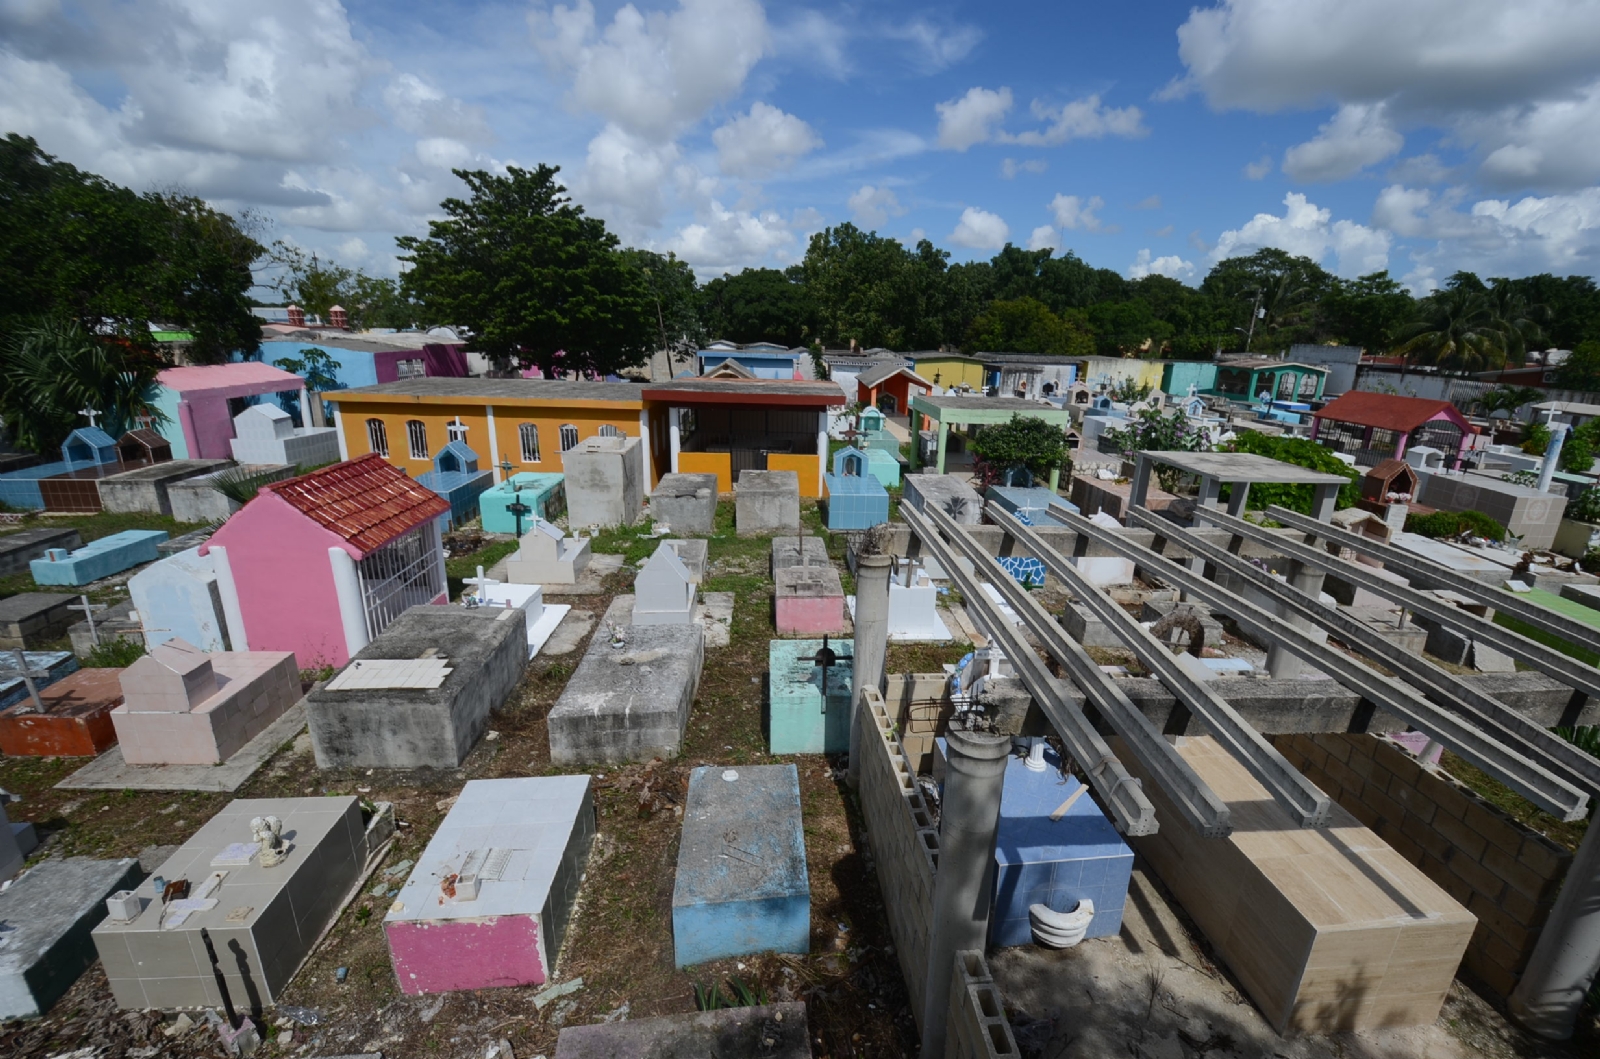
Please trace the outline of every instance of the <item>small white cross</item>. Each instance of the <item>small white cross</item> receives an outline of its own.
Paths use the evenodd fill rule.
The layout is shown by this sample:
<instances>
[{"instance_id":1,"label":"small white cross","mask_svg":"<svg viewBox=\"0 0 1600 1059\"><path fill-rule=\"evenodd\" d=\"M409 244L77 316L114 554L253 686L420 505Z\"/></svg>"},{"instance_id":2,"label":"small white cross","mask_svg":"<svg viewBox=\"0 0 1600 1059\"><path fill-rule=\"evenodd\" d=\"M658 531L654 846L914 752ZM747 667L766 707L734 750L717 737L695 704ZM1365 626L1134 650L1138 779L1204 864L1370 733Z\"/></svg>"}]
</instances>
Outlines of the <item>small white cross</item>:
<instances>
[{"instance_id":1,"label":"small white cross","mask_svg":"<svg viewBox=\"0 0 1600 1059\"><path fill-rule=\"evenodd\" d=\"M464 584L476 586L477 590L476 598L479 603L484 602L486 598L484 590L489 585L499 584L499 580L487 578L483 568L480 564L477 568L477 576L463 579Z\"/></svg>"},{"instance_id":2,"label":"small white cross","mask_svg":"<svg viewBox=\"0 0 1600 1059\"><path fill-rule=\"evenodd\" d=\"M96 419L102 413L97 410L86 408L78 411L78 414L86 416L89 420L90 429L96 427Z\"/></svg>"},{"instance_id":3,"label":"small white cross","mask_svg":"<svg viewBox=\"0 0 1600 1059\"><path fill-rule=\"evenodd\" d=\"M447 432L450 441L464 441L466 432L469 428L461 422L458 414L452 423L447 424Z\"/></svg>"},{"instance_id":4,"label":"small white cross","mask_svg":"<svg viewBox=\"0 0 1600 1059\"><path fill-rule=\"evenodd\" d=\"M84 612L87 620L92 644L98 646L100 642L94 620L94 615L96 611L107 609L107 605L91 603L86 595L80 595L81 603L77 604L69 604L67 609L78 610Z\"/></svg>"}]
</instances>

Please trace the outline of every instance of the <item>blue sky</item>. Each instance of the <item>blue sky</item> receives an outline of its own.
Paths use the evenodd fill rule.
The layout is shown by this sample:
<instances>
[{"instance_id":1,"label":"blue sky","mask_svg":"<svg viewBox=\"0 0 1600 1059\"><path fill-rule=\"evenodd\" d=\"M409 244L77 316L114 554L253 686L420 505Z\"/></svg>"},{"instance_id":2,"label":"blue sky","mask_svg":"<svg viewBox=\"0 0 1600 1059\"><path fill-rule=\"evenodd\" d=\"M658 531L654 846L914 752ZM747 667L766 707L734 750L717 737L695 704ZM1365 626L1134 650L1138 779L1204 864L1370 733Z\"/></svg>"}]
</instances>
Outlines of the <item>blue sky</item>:
<instances>
[{"instance_id":1,"label":"blue sky","mask_svg":"<svg viewBox=\"0 0 1600 1059\"><path fill-rule=\"evenodd\" d=\"M1134 276L1153 270L1195 283L1218 258L1270 245L1311 256L1345 276L1386 268L1421 292L1461 267L1487 274L1595 273L1600 244L1600 7L1598 0L1229 0L1193 7L1182 2L810 5L742 0L474 4L317 0L0 0L0 130L33 134L48 151L137 188L184 186L231 210L253 209L271 235L381 274L395 271L393 236L418 233L458 183L448 169L558 163L573 194L631 244L678 253L706 277L747 266L783 266L800 258L810 232L848 219L909 242L925 235L960 259L989 257L1002 243L1069 248L1093 264Z\"/></svg>"}]
</instances>

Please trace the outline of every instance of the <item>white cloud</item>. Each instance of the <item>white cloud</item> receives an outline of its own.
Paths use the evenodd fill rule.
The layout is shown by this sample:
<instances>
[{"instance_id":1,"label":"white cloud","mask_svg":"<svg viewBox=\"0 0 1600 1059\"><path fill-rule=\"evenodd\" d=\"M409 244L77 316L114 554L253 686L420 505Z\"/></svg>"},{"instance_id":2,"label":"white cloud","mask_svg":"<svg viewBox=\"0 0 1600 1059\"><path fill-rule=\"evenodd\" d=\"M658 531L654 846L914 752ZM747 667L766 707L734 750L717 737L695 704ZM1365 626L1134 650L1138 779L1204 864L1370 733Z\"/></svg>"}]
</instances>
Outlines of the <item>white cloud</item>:
<instances>
[{"instance_id":1,"label":"white cloud","mask_svg":"<svg viewBox=\"0 0 1600 1059\"><path fill-rule=\"evenodd\" d=\"M1416 185L1432 185L1444 183L1455 178L1455 169L1446 165L1434 154L1428 153L1400 160L1388 171L1387 178L1396 183Z\"/></svg>"},{"instance_id":2,"label":"white cloud","mask_svg":"<svg viewBox=\"0 0 1600 1059\"><path fill-rule=\"evenodd\" d=\"M1014 179L1019 173L1042 174L1048 170L1048 162L1042 159L1032 159L1021 161L1008 157L1002 161L1001 172L1002 177L1007 180Z\"/></svg>"},{"instance_id":3,"label":"white cloud","mask_svg":"<svg viewBox=\"0 0 1600 1059\"><path fill-rule=\"evenodd\" d=\"M790 21L777 28L773 35L774 46L778 53L808 67L817 67L833 79L844 80L853 70L846 50L850 33L840 23L815 10L806 10L800 12Z\"/></svg>"},{"instance_id":4,"label":"white cloud","mask_svg":"<svg viewBox=\"0 0 1600 1059\"><path fill-rule=\"evenodd\" d=\"M973 86L963 97L935 105L939 117L938 143L941 148L965 151L972 146L990 139L996 126L1013 106L1013 97L1010 89L1006 87L996 90Z\"/></svg>"},{"instance_id":5,"label":"white cloud","mask_svg":"<svg viewBox=\"0 0 1600 1059\"><path fill-rule=\"evenodd\" d=\"M1175 232L1175 225L1169 224L1155 230L1152 234L1158 238L1168 238Z\"/></svg>"},{"instance_id":6,"label":"white cloud","mask_svg":"<svg viewBox=\"0 0 1600 1059\"><path fill-rule=\"evenodd\" d=\"M1010 228L1003 219L997 215L975 207L966 207L955 229L949 237L950 241L962 247L980 250L999 250L1010 236Z\"/></svg>"},{"instance_id":7,"label":"white cloud","mask_svg":"<svg viewBox=\"0 0 1600 1059\"><path fill-rule=\"evenodd\" d=\"M938 26L923 18L918 18L902 24L891 25L883 30L885 37L911 43L915 48L919 66L926 72L939 72L964 59L984 37L982 30L973 25L960 25L947 28Z\"/></svg>"},{"instance_id":8,"label":"white cloud","mask_svg":"<svg viewBox=\"0 0 1600 1059\"><path fill-rule=\"evenodd\" d=\"M1179 280L1190 280L1195 274L1195 265L1176 255L1163 256L1152 259L1151 252L1148 248L1139 251L1134 262L1128 267L1127 274L1132 279L1140 279L1150 275L1160 275Z\"/></svg>"},{"instance_id":9,"label":"white cloud","mask_svg":"<svg viewBox=\"0 0 1600 1059\"><path fill-rule=\"evenodd\" d=\"M1320 127L1317 136L1311 140L1291 148L1286 152L1283 167L1285 173L1300 182L1318 182L1343 180L1398 153L1404 145L1404 138L1387 123L1384 103L1371 104L1347 104L1341 107L1332 119Z\"/></svg>"},{"instance_id":10,"label":"white cloud","mask_svg":"<svg viewBox=\"0 0 1600 1059\"><path fill-rule=\"evenodd\" d=\"M811 126L801 119L763 102L755 102L748 113L736 117L713 132L712 139L717 149L719 167L725 173L737 177L758 178L792 168L798 159L822 145L822 140Z\"/></svg>"},{"instance_id":11,"label":"white cloud","mask_svg":"<svg viewBox=\"0 0 1600 1059\"><path fill-rule=\"evenodd\" d=\"M1092 196L1086 199L1073 195L1066 195L1058 193L1049 204L1057 226L1064 230L1077 230L1096 231L1101 229L1102 223L1096 212L1104 207L1104 201L1098 196Z\"/></svg>"},{"instance_id":12,"label":"white cloud","mask_svg":"<svg viewBox=\"0 0 1600 1059\"><path fill-rule=\"evenodd\" d=\"M1264 155L1260 158L1244 166L1242 172L1246 179L1254 181L1262 180L1273 171L1274 165L1273 159L1268 155Z\"/></svg>"},{"instance_id":13,"label":"white cloud","mask_svg":"<svg viewBox=\"0 0 1600 1059\"><path fill-rule=\"evenodd\" d=\"M1027 248L1032 251L1047 249L1054 251L1060 249L1061 241L1058 233L1054 227L1047 225L1043 225L1035 228L1030 235Z\"/></svg>"},{"instance_id":14,"label":"white cloud","mask_svg":"<svg viewBox=\"0 0 1600 1059\"><path fill-rule=\"evenodd\" d=\"M1153 194L1135 204L1134 208L1142 210L1154 210L1162 208L1162 197L1158 194Z\"/></svg>"},{"instance_id":15,"label":"white cloud","mask_svg":"<svg viewBox=\"0 0 1600 1059\"><path fill-rule=\"evenodd\" d=\"M1210 254L1213 263L1229 257L1246 255L1265 247L1273 247L1323 263L1331 253L1335 260L1334 272L1349 277L1387 268L1391 237L1388 231L1369 227L1347 220L1332 221L1331 211L1311 204L1303 194L1291 192L1285 196L1283 217L1261 212L1239 228L1222 232Z\"/></svg>"},{"instance_id":16,"label":"white cloud","mask_svg":"<svg viewBox=\"0 0 1600 1059\"><path fill-rule=\"evenodd\" d=\"M1412 242L1411 260L1417 264L1417 285L1423 285L1437 271L1445 275L1458 269L1513 274L1544 272L1592 274L1600 264L1600 188L1587 188L1574 193L1506 199L1481 199L1469 203L1465 189L1453 188L1441 193L1396 184L1383 189L1374 206L1372 222Z\"/></svg>"},{"instance_id":17,"label":"white cloud","mask_svg":"<svg viewBox=\"0 0 1600 1059\"><path fill-rule=\"evenodd\" d=\"M892 188L864 185L849 197L848 203L856 223L871 230L885 225L890 217L903 215L906 211Z\"/></svg>"},{"instance_id":18,"label":"white cloud","mask_svg":"<svg viewBox=\"0 0 1600 1059\"><path fill-rule=\"evenodd\" d=\"M788 263L793 256L797 240L792 226L774 211L731 210L712 199L693 223L683 227L665 244L666 248L688 263L704 277L741 269L749 265Z\"/></svg>"},{"instance_id":19,"label":"white cloud","mask_svg":"<svg viewBox=\"0 0 1600 1059\"><path fill-rule=\"evenodd\" d=\"M1113 108L1104 106L1098 93L1057 107L1035 98L1029 107L1036 118L1050 123L1045 129L1000 136L1003 141L1030 146L1057 146L1075 139L1099 139L1108 136L1127 138L1142 138L1150 132L1142 123L1142 113L1137 107Z\"/></svg>"},{"instance_id":20,"label":"white cloud","mask_svg":"<svg viewBox=\"0 0 1600 1059\"><path fill-rule=\"evenodd\" d=\"M445 137L462 142L486 142L494 138L480 107L469 106L460 100L450 96L415 74L405 73L395 77L384 89L383 98L396 125L406 131L422 137Z\"/></svg>"},{"instance_id":21,"label":"white cloud","mask_svg":"<svg viewBox=\"0 0 1600 1059\"><path fill-rule=\"evenodd\" d=\"M672 189L681 152L675 143L660 144L634 135L614 124L608 124L589 143L584 169L573 190L587 205L605 205L608 221L619 217L638 226L653 227L661 224L668 207L666 192Z\"/></svg>"},{"instance_id":22,"label":"white cloud","mask_svg":"<svg viewBox=\"0 0 1600 1059\"><path fill-rule=\"evenodd\" d=\"M738 93L752 67L770 48L770 34L763 10L757 0L680 0L675 11L642 13L630 3L620 8L603 30L597 26L592 0L577 0L574 6L535 7L528 16L536 47L552 69L572 75L570 99L575 106L600 115L633 135L661 142L671 140L688 126L704 117L712 106Z\"/></svg>"}]
</instances>

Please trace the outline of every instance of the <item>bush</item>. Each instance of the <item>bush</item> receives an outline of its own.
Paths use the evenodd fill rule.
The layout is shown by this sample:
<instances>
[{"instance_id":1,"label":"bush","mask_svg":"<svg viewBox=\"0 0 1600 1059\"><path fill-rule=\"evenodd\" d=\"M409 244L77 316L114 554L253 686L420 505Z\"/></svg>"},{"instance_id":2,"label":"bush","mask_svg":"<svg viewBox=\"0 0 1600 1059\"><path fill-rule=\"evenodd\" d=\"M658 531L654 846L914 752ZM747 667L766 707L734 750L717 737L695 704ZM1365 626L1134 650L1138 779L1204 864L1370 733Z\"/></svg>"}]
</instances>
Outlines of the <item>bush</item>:
<instances>
[{"instance_id":1,"label":"bush","mask_svg":"<svg viewBox=\"0 0 1600 1059\"><path fill-rule=\"evenodd\" d=\"M1247 431L1239 434L1229 447L1231 451L1257 454L1315 471L1341 475L1350 479L1349 484L1341 486L1335 508L1343 509L1354 505L1360 498L1359 484L1361 472L1340 460L1328 449L1306 439L1270 436L1256 431ZM1248 509L1263 509L1273 504L1310 516L1315 487L1307 485L1252 484L1247 501ZM1226 504L1231 494L1231 487L1225 486L1220 498Z\"/></svg>"},{"instance_id":2,"label":"bush","mask_svg":"<svg viewBox=\"0 0 1600 1059\"><path fill-rule=\"evenodd\" d=\"M1547 448L1550 440L1550 430L1544 423L1533 423L1525 426L1520 447L1523 452L1530 455L1543 455Z\"/></svg>"},{"instance_id":3,"label":"bush","mask_svg":"<svg viewBox=\"0 0 1600 1059\"><path fill-rule=\"evenodd\" d=\"M1590 487L1568 502L1564 515L1567 519L1590 523L1600 523L1600 487Z\"/></svg>"},{"instance_id":4,"label":"bush","mask_svg":"<svg viewBox=\"0 0 1600 1059\"><path fill-rule=\"evenodd\" d=\"M1068 458L1069 452L1065 433L1059 428L1035 416L1014 416L1009 422L983 427L971 443L972 450L985 466L982 477L993 479L985 485L1001 480L1007 471L1017 467L1026 467L1035 479L1048 479L1051 472L1061 468Z\"/></svg>"},{"instance_id":5,"label":"bush","mask_svg":"<svg viewBox=\"0 0 1600 1059\"><path fill-rule=\"evenodd\" d=\"M1497 542L1504 541L1506 534L1505 528L1488 516L1476 511L1454 512L1438 511L1427 515L1409 514L1405 523L1405 531L1431 538L1448 538L1457 536L1466 531Z\"/></svg>"},{"instance_id":6,"label":"bush","mask_svg":"<svg viewBox=\"0 0 1600 1059\"><path fill-rule=\"evenodd\" d=\"M146 653L146 647L140 642L119 637L113 640L103 641L93 648L84 658L82 664L84 668L125 668L131 665Z\"/></svg>"}]
</instances>

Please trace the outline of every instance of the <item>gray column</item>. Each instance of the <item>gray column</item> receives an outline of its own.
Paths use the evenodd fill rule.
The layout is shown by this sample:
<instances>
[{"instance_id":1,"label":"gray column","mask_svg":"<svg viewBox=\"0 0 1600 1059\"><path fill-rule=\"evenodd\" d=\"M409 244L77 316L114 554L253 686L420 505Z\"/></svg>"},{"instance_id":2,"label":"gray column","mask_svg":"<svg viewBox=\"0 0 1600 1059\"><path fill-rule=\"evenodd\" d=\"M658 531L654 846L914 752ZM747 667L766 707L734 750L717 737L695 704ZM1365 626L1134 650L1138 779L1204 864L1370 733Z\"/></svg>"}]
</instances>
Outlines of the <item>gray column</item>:
<instances>
[{"instance_id":1,"label":"gray column","mask_svg":"<svg viewBox=\"0 0 1600 1059\"><path fill-rule=\"evenodd\" d=\"M1150 459L1142 453L1137 456L1134 476L1131 483L1129 507L1143 506L1146 502L1148 492L1151 469Z\"/></svg>"},{"instance_id":2,"label":"gray column","mask_svg":"<svg viewBox=\"0 0 1600 1059\"><path fill-rule=\"evenodd\" d=\"M1304 660L1291 654L1280 645L1276 643L1269 646L1267 661L1268 675L1275 679L1292 679L1300 676L1304 669ZM1310 568L1298 561L1291 561L1288 573L1288 580L1291 585L1315 599L1319 597L1323 588L1325 573L1321 570ZM1308 620L1297 615L1288 615L1282 607L1274 608L1286 621L1298 628L1309 631L1315 628Z\"/></svg>"},{"instance_id":3,"label":"gray column","mask_svg":"<svg viewBox=\"0 0 1600 1059\"><path fill-rule=\"evenodd\" d=\"M1573 1036L1574 1025L1587 992L1600 968L1600 827L1592 824L1582 841L1524 973L1507 1001L1511 1016L1532 1032L1547 1039L1564 1040Z\"/></svg>"},{"instance_id":4,"label":"gray column","mask_svg":"<svg viewBox=\"0 0 1600 1059\"><path fill-rule=\"evenodd\" d=\"M955 953L962 950L985 948L993 890L993 857L1004 774L1011 747L1010 736L973 733L952 727L947 734L947 767L941 811L939 854L935 878L922 1018L922 1056L946 1055L946 1026Z\"/></svg>"},{"instance_id":5,"label":"gray column","mask_svg":"<svg viewBox=\"0 0 1600 1059\"><path fill-rule=\"evenodd\" d=\"M860 709L862 690L868 686L882 691L884 680L888 629L889 579L893 556L880 554L858 555L856 574L856 603L853 651L849 770L847 775L852 786L859 784L856 712Z\"/></svg>"}]
</instances>

